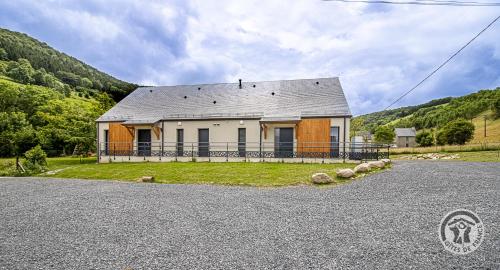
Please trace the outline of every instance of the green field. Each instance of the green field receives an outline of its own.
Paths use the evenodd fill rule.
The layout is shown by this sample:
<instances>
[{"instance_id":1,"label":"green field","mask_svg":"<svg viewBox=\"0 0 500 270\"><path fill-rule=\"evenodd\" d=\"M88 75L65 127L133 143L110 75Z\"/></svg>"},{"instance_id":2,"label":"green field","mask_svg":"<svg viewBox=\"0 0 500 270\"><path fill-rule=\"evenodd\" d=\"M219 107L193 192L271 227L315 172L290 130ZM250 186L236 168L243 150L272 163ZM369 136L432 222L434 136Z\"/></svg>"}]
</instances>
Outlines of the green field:
<instances>
[{"instance_id":1,"label":"green field","mask_svg":"<svg viewBox=\"0 0 500 270\"><path fill-rule=\"evenodd\" d=\"M134 181L143 176L155 176L155 182L162 183L191 184L210 184L233 185L268 186L308 185L312 174L323 171L333 177L338 168L352 168L357 164L300 164L278 163L240 163L174 162L155 163L151 162L129 163L118 163L96 164L96 158L84 158L81 162L79 158L65 158L48 158L48 166L50 171L56 171L56 174L43 174L39 176L63 178L100 179ZM336 179L340 183L348 180ZM0 163L4 163L8 160L2 159ZM0 174L2 174L2 165L0 165Z\"/></svg>"}]
</instances>

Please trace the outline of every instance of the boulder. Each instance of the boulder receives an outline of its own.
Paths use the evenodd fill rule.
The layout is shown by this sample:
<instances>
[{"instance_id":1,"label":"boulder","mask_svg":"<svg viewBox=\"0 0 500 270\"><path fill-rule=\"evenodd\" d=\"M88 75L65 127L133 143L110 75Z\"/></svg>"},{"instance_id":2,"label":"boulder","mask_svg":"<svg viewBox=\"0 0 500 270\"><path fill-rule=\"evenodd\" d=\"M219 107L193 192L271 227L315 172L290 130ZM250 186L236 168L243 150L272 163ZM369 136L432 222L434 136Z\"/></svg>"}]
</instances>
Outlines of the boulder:
<instances>
[{"instance_id":1,"label":"boulder","mask_svg":"<svg viewBox=\"0 0 500 270\"><path fill-rule=\"evenodd\" d=\"M371 171L369 170L371 169L368 163L362 163L358 165L354 168L354 172L356 173L365 172Z\"/></svg>"},{"instance_id":2,"label":"boulder","mask_svg":"<svg viewBox=\"0 0 500 270\"><path fill-rule=\"evenodd\" d=\"M154 182L154 176L142 176L142 177L138 179L138 182Z\"/></svg>"},{"instance_id":3,"label":"boulder","mask_svg":"<svg viewBox=\"0 0 500 270\"><path fill-rule=\"evenodd\" d=\"M353 170L351 169L339 169L341 170L337 170L336 175L337 173L337 177L345 178L349 178L354 176L355 174Z\"/></svg>"},{"instance_id":4,"label":"boulder","mask_svg":"<svg viewBox=\"0 0 500 270\"><path fill-rule=\"evenodd\" d=\"M385 163L381 161L370 161L372 162L368 162L368 164L370 167L371 168L383 168L385 167Z\"/></svg>"},{"instance_id":5,"label":"boulder","mask_svg":"<svg viewBox=\"0 0 500 270\"><path fill-rule=\"evenodd\" d=\"M382 163L383 161L385 165L386 163L386 165L391 163L391 160L389 159L381 159Z\"/></svg>"},{"instance_id":6,"label":"boulder","mask_svg":"<svg viewBox=\"0 0 500 270\"><path fill-rule=\"evenodd\" d=\"M334 182L334 181L328 174L324 173L316 173L312 175L311 181L315 184L325 184Z\"/></svg>"}]
</instances>

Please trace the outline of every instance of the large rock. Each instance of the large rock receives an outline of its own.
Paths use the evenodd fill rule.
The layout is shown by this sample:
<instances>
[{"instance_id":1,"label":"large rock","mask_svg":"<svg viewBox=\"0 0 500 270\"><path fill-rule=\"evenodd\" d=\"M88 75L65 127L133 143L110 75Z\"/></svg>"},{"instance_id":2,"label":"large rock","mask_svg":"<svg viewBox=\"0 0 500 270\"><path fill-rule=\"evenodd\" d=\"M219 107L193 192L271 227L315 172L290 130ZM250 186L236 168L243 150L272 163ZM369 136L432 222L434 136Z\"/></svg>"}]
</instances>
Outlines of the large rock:
<instances>
[{"instance_id":1,"label":"large rock","mask_svg":"<svg viewBox=\"0 0 500 270\"><path fill-rule=\"evenodd\" d=\"M385 167L385 163L382 161L370 161L372 162L368 162L368 164L370 167L371 168L383 168Z\"/></svg>"},{"instance_id":2,"label":"large rock","mask_svg":"<svg viewBox=\"0 0 500 270\"><path fill-rule=\"evenodd\" d=\"M349 178L354 176L355 174L353 170L351 169L339 169L341 170L337 170L336 175L337 173L337 177L345 178Z\"/></svg>"},{"instance_id":3,"label":"large rock","mask_svg":"<svg viewBox=\"0 0 500 270\"><path fill-rule=\"evenodd\" d=\"M370 168L369 164L365 163L362 163L358 165L354 168L354 171L355 173L366 172L370 171L371 168Z\"/></svg>"},{"instance_id":4,"label":"large rock","mask_svg":"<svg viewBox=\"0 0 500 270\"><path fill-rule=\"evenodd\" d=\"M391 160L389 159L381 159L382 163L383 161L385 165L386 163L386 165L391 163Z\"/></svg>"},{"instance_id":5,"label":"large rock","mask_svg":"<svg viewBox=\"0 0 500 270\"><path fill-rule=\"evenodd\" d=\"M142 176L142 177L138 179L138 182L154 182L154 176Z\"/></svg>"},{"instance_id":6,"label":"large rock","mask_svg":"<svg viewBox=\"0 0 500 270\"><path fill-rule=\"evenodd\" d=\"M317 173L313 174L311 179L313 183L318 184L325 184L334 182L334 181L328 174L324 173Z\"/></svg>"}]
</instances>

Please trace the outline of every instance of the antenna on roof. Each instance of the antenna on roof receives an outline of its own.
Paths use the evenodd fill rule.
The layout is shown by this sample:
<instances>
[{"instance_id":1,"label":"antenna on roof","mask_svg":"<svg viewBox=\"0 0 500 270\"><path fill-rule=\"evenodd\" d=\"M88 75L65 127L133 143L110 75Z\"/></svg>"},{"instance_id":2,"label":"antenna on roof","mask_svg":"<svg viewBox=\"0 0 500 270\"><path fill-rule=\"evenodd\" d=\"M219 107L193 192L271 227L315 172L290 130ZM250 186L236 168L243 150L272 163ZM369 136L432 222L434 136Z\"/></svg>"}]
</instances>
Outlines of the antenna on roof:
<instances>
[{"instance_id":1,"label":"antenna on roof","mask_svg":"<svg viewBox=\"0 0 500 270\"><path fill-rule=\"evenodd\" d=\"M242 89L242 79L239 79L239 89Z\"/></svg>"}]
</instances>

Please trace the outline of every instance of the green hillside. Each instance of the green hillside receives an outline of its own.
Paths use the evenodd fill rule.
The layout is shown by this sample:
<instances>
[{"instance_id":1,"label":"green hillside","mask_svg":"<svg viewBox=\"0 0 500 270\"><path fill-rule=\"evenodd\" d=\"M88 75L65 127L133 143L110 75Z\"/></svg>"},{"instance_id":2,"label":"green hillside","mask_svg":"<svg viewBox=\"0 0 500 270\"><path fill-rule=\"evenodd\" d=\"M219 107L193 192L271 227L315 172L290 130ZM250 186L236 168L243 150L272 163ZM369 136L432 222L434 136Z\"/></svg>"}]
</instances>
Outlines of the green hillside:
<instances>
[{"instance_id":1,"label":"green hillside","mask_svg":"<svg viewBox=\"0 0 500 270\"><path fill-rule=\"evenodd\" d=\"M95 121L98 117L138 86L114 78L74 58L53 49L46 44L38 41L24 34L0 29L0 157L7 157L21 155L26 151L37 145L41 145L44 150L50 155L67 155L75 153L84 153L95 150L96 128Z\"/></svg>"},{"instance_id":2,"label":"green hillside","mask_svg":"<svg viewBox=\"0 0 500 270\"><path fill-rule=\"evenodd\" d=\"M373 133L378 126L387 125L393 127L416 127L417 130L422 129L439 128L452 121L461 118L471 120L491 109L495 101L500 100L500 87L493 90L481 90L475 93L459 97L449 97L441 99L437 99L420 105L404 107L390 110L377 112L354 117L351 126L351 135L357 132L366 130ZM489 113L489 118L492 122L496 117L493 113Z\"/></svg>"},{"instance_id":3,"label":"green hillside","mask_svg":"<svg viewBox=\"0 0 500 270\"><path fill-rule=\"evenodd\" d=\"M81 92L92 92L87 89L91 89L106 92L116 101L120 100L137 87L137 85L129 83L119 80L92 67L73 57L69 56L54 49L45 43L39 41L23 33L15 32L0 28L0 60L5 61L17 61L20 59L27 59L30 63L34 70L55 76L60 81Z\"/></svg>"}]
</instances>

